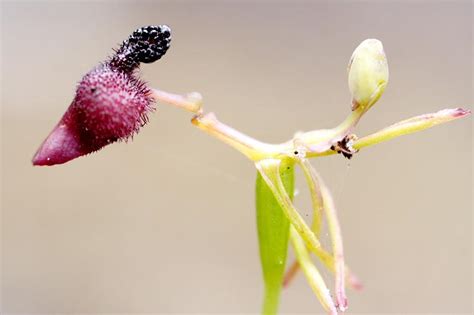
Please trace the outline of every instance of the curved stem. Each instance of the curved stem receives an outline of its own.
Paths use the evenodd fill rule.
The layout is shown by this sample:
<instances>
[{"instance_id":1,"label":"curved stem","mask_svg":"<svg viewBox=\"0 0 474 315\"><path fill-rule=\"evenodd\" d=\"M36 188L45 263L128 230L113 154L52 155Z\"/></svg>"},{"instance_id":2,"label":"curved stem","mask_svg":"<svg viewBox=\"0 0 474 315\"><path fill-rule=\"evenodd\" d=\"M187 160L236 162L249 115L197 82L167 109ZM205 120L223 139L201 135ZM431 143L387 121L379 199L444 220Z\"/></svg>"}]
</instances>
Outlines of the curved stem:
<instances>
[{"instance_id":1,"label":"curved stem","mask_svg":"<svg viewBox=\"0 0 474 315\"><path fill-rule=\"evenodd\" d=\"M461 108L454 108L452 109L446 109L433 113L416 116L394 124L370 135L361 138L354 142L353 148L357 150L362 148L380 143L394 138L423 130L434 126L440 124L464 117L470 114L471 110L465 110Z\"/></svg>"},{"instance_id":2,"label":"curved stem","mask_svg":"<svg viewBox=\"0 0 474 315\"><path fill-rule=\"evenodd\" d=\"M298 234L292 225L290 228L290 239L292 242L297 260L301 267L313 291L316 295L326 311L330 314L337 314L337 310L326 285L321 275L314 264L312 262L303 240L299 234Z\"/></svg>"},{"instance_id":3,"label":"curved stem","mask_svg":"<svg viewBox=\"0 0 474 315\"><path fill-rule=\"evenodd\" d=\"M364 113L363 108L358 108L350 113L343 122L336 127L332 129L315 130L303 133L298 136L298 140L307 148L307 155L308 157L320 155L330 150L331 151L330 147L338 141L342 140L347 135L351 133L361 118Z\"/></svg>"},{"instance_id":4,"label":"curved stem","mask_svg":"<svg viewBox=\"0 0 474 315\"><path fill-rule=\"evenodd\" d=\"M332 144L340 140L350 132L360 119L363 112L360 110L353 111L340 125L333 129L317 130L296 135L295 138L283 143L277 144L271 144L259 141L219 121L214 113L203 114L202 99L200 93L191 93L185 96L170 93L155 89L153 89L151 95L155 100L163 102L196 114L192 119L192 123L199 128L210 135L215 137L233 147L253 161L257 161L265 159L273 158L294 157L294 153L297 148L296 144L304 146L309 155L312 154L316 155L323 154L329 150Z\"/></svg>"},{"instance_id":5,"label":"curved stem","mask_svg":"<svg viewBox=\"0 0 474 315\"><path fill-rule=\"evenodd\" d=\"M276 200L280 205L283 211L291 223L306 243L308 247L321 261L328 269L335 273L337 272L335 257L323 249L315 234L311 230L304 221L291 201L280 178L279 170L280 160L276 159L268 159L256 163L256 166L268 186L272 191ZM356 277L352 275L346 278L355 288L360 287ZM347 266L343 268L347 271ZM341 274L347 273L345 271Z\"/></svg>"},{"instance_id":6,"label":"curved stem","mask_svg":"<svg viewBox=\"0 0 474 315\"><path fill-rule=\"evenodd\" d=\"M151 96L156 100L179 108L197 114L202 111L202 96L199 92L194 92L190 93L185 96L180 95L167 92L156 89L151 89Z\"/></svg>"},{"instance_id":7,"label":"curved stem","mask_svg":"<svg viewBox=\"0 0 474 315\"><path fill-rule=\"evenodd\" d=\"M279 174L279 168L281 161L278 159L266 159L256 163L256 167L269 187L273 192L276 199L280 205L283 211L289 220L311 249L317 252L321 252L321 244L314 234L304 221L293 204L286 191Z\"/></svg>"},{"instance_id":8,"label":"curved stem","mask_svg":"<svg viewBox=\"0 0 474 315\"><path fill-rule=\"evenodd\" d=\"M327 220L333 249L335 273L335 280L336 302L339 309L343 312L347 307L347 300L345 292L345 267L343 249L342 234L333 199L327 187L321 178L314 169L307 158L300 159L300 164L310 187L312 195L321 195L323 206Z\"/></svg>"},{"instance_id":9,"label":"curved stem","mask_svg":"<svg viewBox=\"0 0 474 315\"><path fill-rule=\"evenodd\" d=\"M256 161L267 158L269 156L281 156L281 150L284 149L277 145L273 145L261 142L247 135L242 133L223 123L218 120L214 113L209 113L204 115L197 115L192 119L192 123L208 134L217 138L231 146L246 156L252 161Z\"/></svg>"}]
</instances>

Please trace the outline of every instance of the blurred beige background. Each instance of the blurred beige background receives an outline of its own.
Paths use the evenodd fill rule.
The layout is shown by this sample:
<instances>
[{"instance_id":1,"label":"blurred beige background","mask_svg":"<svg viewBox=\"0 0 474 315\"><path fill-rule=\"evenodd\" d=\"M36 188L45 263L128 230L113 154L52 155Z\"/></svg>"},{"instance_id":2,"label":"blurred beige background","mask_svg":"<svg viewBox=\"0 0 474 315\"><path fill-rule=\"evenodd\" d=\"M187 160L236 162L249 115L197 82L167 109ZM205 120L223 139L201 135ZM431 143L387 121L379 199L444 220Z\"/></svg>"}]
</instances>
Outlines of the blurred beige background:
<instances>
[{"instance_id":1,"label":"blurred beige background","mask_svg":"<svg viewBox=\"0 0 474 315\"><path fill-rule=\"evenodd\" d=\"M349 112L349 94L346 81L346 66L353 49L365 38L376 37L384 43L390 66L390 84L380 101L363 119L356 133L362 136L402 119L448 107L465 106L472 109L472 5L470 1L415 2L249 2L1 2L2 21L2 313L259 313L262 289L255 224L254 185L255 171L251 163L227 146L197 130L189 123L190 115L162 105L132 143L113 144L96 154L56 167L32 167L29 159L71 102L77 81L136 28L148 24L169 24L173 31L172 47L162 61L141 67L143 76L152 86L179 93L198 91L204 95L206 111L215 111L221 120L257 138L271 142L287 141L295 131L334 126ZM471 313L472 302L472 118L466 119L363 150L350 163L338 155L313 161L334 192L341 219L348 262L366 285L362 292L349 291L350 313ZM300 273L293 286L282 294L282 313L321 313L322 309ZM308 197L300 180L298 203L304 214L310 213Z\"/></svg>"}]
</instances>

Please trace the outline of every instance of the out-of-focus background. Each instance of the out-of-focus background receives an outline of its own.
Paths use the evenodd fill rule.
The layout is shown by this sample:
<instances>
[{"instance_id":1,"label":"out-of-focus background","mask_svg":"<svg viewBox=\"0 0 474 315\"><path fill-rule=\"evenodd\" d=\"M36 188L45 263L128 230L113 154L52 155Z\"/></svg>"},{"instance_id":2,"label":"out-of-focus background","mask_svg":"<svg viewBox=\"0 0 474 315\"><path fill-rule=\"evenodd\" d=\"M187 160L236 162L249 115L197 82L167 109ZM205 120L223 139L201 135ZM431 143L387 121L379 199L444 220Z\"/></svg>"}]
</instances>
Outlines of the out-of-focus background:
<instances>
[{"instance_id":1,"label":"out-of-focus background","mask_svg":"<svg viewBox=\"0 0 474 315\"><path fill-rule=\"evenodd\" d=\"M197 91L203 93L206 111L215 111L221 120L255 137L272 143L288 140L295 131L335 126L350 112L346 67L353 50L366 37L383 40L390 67L390 83L382 98L361 121L356 134L364 135L414 115L460 106L472 108L472 3L468 1L412 2L248 2L58 2L3 2L1 3L2 33L2 307L3 313L259 313L262 289L255 223L253 165L237 152L191 126L189 114L160 104L148 124L132 142L111 145L100 152L56 167L32 167L30 158L70 104L79 78L103 59L138 26L169 23L173 33L172 46L163 60L142 67L142 76L154 87L178 93ZM472 118L468 118L363 150L350 162L337 155L312 161L332 189L340 214L348 263L366 285L362 292L349 291L350 313L469 313L472 309ZM323 310L300 273L290 289L283 292L281 307L282 313L317 313ZM299 179L297 203L305 217L311 211L303 180Z\"/></svg>"}]
</instances>

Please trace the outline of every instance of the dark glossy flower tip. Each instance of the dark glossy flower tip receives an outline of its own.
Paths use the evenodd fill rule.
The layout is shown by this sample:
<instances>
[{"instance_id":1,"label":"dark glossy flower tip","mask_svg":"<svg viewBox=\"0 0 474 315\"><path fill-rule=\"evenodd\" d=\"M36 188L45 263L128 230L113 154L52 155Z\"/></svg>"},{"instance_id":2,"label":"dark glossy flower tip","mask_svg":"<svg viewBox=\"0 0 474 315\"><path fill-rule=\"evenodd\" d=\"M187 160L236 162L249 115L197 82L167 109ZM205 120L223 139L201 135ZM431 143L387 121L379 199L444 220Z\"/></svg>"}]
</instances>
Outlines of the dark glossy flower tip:
<instances>
[{"instance_id":1,"label":"dark glossy flower tip","mask_svg":"<svg viewBox=\"0 0 474 315\"><path fill-rule=\"evenodd\" d=\"M140 28L134 31L132 35L126 40L122 44L110 61L111 67L116 67L126 72L130 72L136 69L140 63L151 63L161 58L167 51L170 46L171 38L171 29L166 25L160 25L158 26L148 26Z\"/></svg>"},{"instance_id":2,"label":"dark glossy flower tip","mask_svg":"<svg viewBox=\"0 0 474 315\"><path fill-rule=\"evenodd\" d=\"M169 46L169 28L164 26L156 27L152 26L140 29L134 32L127 41L128 53L124 53L119 59L111 59L105 63L99 65L84 76L78 85L75 97L63 117L40 147L32 160L34 165L49 165L62 164L80 156L94 152L111 143L132 137L148 120L147 115L153 108L153 101L150 90L144 82L140 80L129 66L131 62L126 62L127 58L138 57L132 62L151 62L160 58ZM130 46L130 39L134 43L142 43L146 37L152 40L160 38L167 43L158 55L145 49L145 53L141 53L142 50L136 50L137 54L130 53L135 49L143 46ZM156 35L152 30L160 28L162 35Z\"/></svg>"}]
</instances>

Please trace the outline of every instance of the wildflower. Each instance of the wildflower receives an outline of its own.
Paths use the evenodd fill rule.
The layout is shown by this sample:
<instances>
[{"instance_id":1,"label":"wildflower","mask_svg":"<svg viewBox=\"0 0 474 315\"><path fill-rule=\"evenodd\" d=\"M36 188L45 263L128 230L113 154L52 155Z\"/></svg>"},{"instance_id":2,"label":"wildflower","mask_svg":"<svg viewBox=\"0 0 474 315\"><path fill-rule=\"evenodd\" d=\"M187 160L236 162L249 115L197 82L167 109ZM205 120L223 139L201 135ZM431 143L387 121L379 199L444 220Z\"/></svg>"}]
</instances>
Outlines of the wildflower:
<instances>
[{"instance_id":1,"label":"wildflower","mask_svg":"<svg viewBox=\"0 0 474 315\"><path fill-rule=\"evenodd\" d=\"M382 43L375 39L364 40L356 49L351 58L348 75L349 87L352 94L352 111L344 121L333 129L315 130L296 134L294 138L280 144L269 144L254 139L219 121L213 113L204 114L201 94L193 93L183 96L150 89L134 75L134 71L141 62L152 62L160 58L169 47L170 33L167 26L140 28L120 47L109 61L100 65L85 76L79 85L73 102L60 122L39 149L33 160L34 165L50 165L64 163L74 158L97 150L110 143L128 138L145 123L153 101L158 100L194 113L192 123L201 130L230 145L254 162L258 171L256 188L257 222L262 266L265 285L263 314L273 314L277 312L282 283L288 284L300 266L310 286L326 311L332 315L347 309L346 284L356 289L362 285L345 264L342 234L334 201L327 186L309 162L309 158L340 153L349 158L365 147L403 135L422 130L469 115L470 111L459 108L442 110L435 113L417 116L392 125L368 136L358 138L352 132L362 116L381 96L388 82L388 67ZM310 227L301 216L293 203L295 165L299 166L304 173L309 190L313 209L313 223ZM334 291L332 295L309 253L314 254L335 277ZM331 242L331 251L327 251L319 240L323 216L326 220ZM283 277L289 239L293 245L297 261L289 268L288 275Z\"/></svg>"},{"instance_id":2,"label":"wildflower","mask_svg":"<svg viewBox=\"0 0 474 315\"><path fill-rule=\"evenodd\" d=\"M136 70L141 62L148 63L158 60L165 54L170 45L171 35L168 25L144 27L136 30L120 47L110 59L100 64L84 76L78 85L75 97L63 117L40 147L32 160L34 165L51 165L64 163L72 159L99 150L108 144L121 140L126 140L139 130L148 120L147 115L153 108L153 100L150 90L144 82L137 77Z\"/></svg>"}]
</instances>

